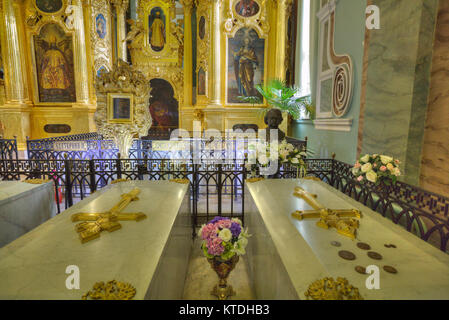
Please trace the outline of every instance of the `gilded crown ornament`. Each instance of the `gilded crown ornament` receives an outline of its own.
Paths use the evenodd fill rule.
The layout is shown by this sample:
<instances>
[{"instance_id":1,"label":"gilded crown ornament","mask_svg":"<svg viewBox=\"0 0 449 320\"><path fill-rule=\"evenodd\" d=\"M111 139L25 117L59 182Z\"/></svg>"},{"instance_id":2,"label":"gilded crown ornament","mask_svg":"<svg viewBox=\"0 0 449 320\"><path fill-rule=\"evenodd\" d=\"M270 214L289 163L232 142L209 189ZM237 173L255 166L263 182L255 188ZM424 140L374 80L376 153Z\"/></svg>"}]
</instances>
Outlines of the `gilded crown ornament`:
<instances>
[{"instance_id":1,"label":"gilded crown ornament","mask_svg":"<svg viewBox=\"0 0 449 320\"><path fill-rule=\"evenodd\" d=\"M106 283L102 282L98 282L94 284L93 289L82 296L82 300L88 300L88 298L95 300L130 300L134 297L136 293L136 289L129 283L119 282L115 280L111 280Z\"/></svg>"},{"instance_id":2,"label":"gilded crown ornament","mask_svg":"<svg viewBox=\"0 0 449 320\"><path fill-rule=\"evenodd\" d=\"M339 277L335 280L329 277L313 282L305 293L307 300L363 300L357 288L349 284L348 280L344 278Z\"/></svg>"}]
</instances>

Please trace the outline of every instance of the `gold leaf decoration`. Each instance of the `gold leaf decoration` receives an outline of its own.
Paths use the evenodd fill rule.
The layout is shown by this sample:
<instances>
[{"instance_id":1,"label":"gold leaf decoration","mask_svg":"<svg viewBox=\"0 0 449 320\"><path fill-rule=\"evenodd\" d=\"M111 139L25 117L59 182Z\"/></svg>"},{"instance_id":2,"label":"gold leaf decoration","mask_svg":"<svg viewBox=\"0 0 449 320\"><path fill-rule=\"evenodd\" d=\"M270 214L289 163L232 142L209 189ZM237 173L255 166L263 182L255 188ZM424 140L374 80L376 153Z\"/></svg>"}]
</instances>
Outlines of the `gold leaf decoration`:
<instances>
[{"instance_id":1,"label":"gold leaf decoration","mask_svg":"<svg viewBox=\"0 0 449 320\"><path fill-rule=\"evenodd\" d=\"M134 297L136 293L136 289L129 283L119 282L115 280L111 280L106 283L102 282L97 282L93 287L93 289L82 296L82 300L86 300L90 298L94 300L130 300Z\"/></svg>"},{"instance_id":2,"label":"gold leaf decoration","mask_svg":"<svg viewBox=\"0 0 449 320\"><path fill-rule=\"evenodd\" d=\"M332 278L327 278L329 277L313 282L305 293L306 298L309 300L363 300L357 288L349 284L348 280L345 278L338 277L336 281Z\"/></svg>"}]
</instances>

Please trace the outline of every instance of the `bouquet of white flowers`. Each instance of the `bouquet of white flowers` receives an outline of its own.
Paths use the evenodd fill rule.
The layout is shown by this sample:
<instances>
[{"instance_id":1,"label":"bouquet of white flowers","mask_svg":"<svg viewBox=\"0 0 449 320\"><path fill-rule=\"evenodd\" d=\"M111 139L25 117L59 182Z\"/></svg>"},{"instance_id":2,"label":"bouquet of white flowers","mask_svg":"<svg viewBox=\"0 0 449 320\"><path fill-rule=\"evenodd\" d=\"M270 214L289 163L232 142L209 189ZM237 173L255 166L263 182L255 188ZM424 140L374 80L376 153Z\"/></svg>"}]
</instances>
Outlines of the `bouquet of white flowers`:
<instances>
[{"instance_id":1,"label":"bouquet of white flowers","mask_svg":"<svg viewBox=\"0 0 449 320\"><path fill-rule=\"evenodd\" d=\"M352 169L352 174L356 177L357 181L362 182L366 180L376 184L383 182L387 185L396 183L397 177L401 175L401 172L399 167L400 161L389 156L373 154L375 155L366 154L357 161Z\"/></svg>"}]
</instances>

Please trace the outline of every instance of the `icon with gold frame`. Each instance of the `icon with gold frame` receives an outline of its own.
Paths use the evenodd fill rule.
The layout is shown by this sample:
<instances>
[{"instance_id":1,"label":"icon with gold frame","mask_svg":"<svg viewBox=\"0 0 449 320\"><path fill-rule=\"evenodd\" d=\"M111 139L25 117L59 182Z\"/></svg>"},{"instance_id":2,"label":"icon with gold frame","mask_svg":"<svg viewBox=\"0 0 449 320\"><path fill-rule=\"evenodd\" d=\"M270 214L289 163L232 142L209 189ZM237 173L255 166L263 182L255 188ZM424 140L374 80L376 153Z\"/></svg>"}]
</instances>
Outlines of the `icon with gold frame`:
<instances>
[{"instance_id":1,"label":"icon with gold frame","mask_svg":"<svg viewBox=\"0 0 449 320\"><path fill-rule=\"evenodd\" d=\"M133 123L133 107L134 97L132 93L108 93L108 122L110 123L129 124Z\"/></svg>"}]
</instances>

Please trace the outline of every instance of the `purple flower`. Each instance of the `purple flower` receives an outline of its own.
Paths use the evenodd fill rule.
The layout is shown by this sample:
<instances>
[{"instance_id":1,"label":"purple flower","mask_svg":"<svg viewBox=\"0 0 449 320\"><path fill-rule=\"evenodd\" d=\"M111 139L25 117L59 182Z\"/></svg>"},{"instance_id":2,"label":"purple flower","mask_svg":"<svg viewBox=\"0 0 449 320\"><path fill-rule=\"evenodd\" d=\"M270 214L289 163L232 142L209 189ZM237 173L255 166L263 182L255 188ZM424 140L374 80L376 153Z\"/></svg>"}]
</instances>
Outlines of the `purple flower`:
<instances>
[{"instance_id":1,"label":"purple flower","mask_svg":"<svg viewBox=\"0 0 449 320\"><path fill-rule=\"evenodd\" d=\"M224 220L227 218L217 216L217 217L214 218L214 219L209 222L209 223L214 224L218 222L219 221Z\"/></svg>"},{"instance_id":2,"label":"purple flower","mask_svg":"<svg viewBox=\"0 0 449 320\"><path fill-rule=\"evenodd\" d=\"M232 222L230 229L232 234L234 238L238 238L241 232L241 227L238 223L234 222Z\"/></svg>"}]
</instances>

